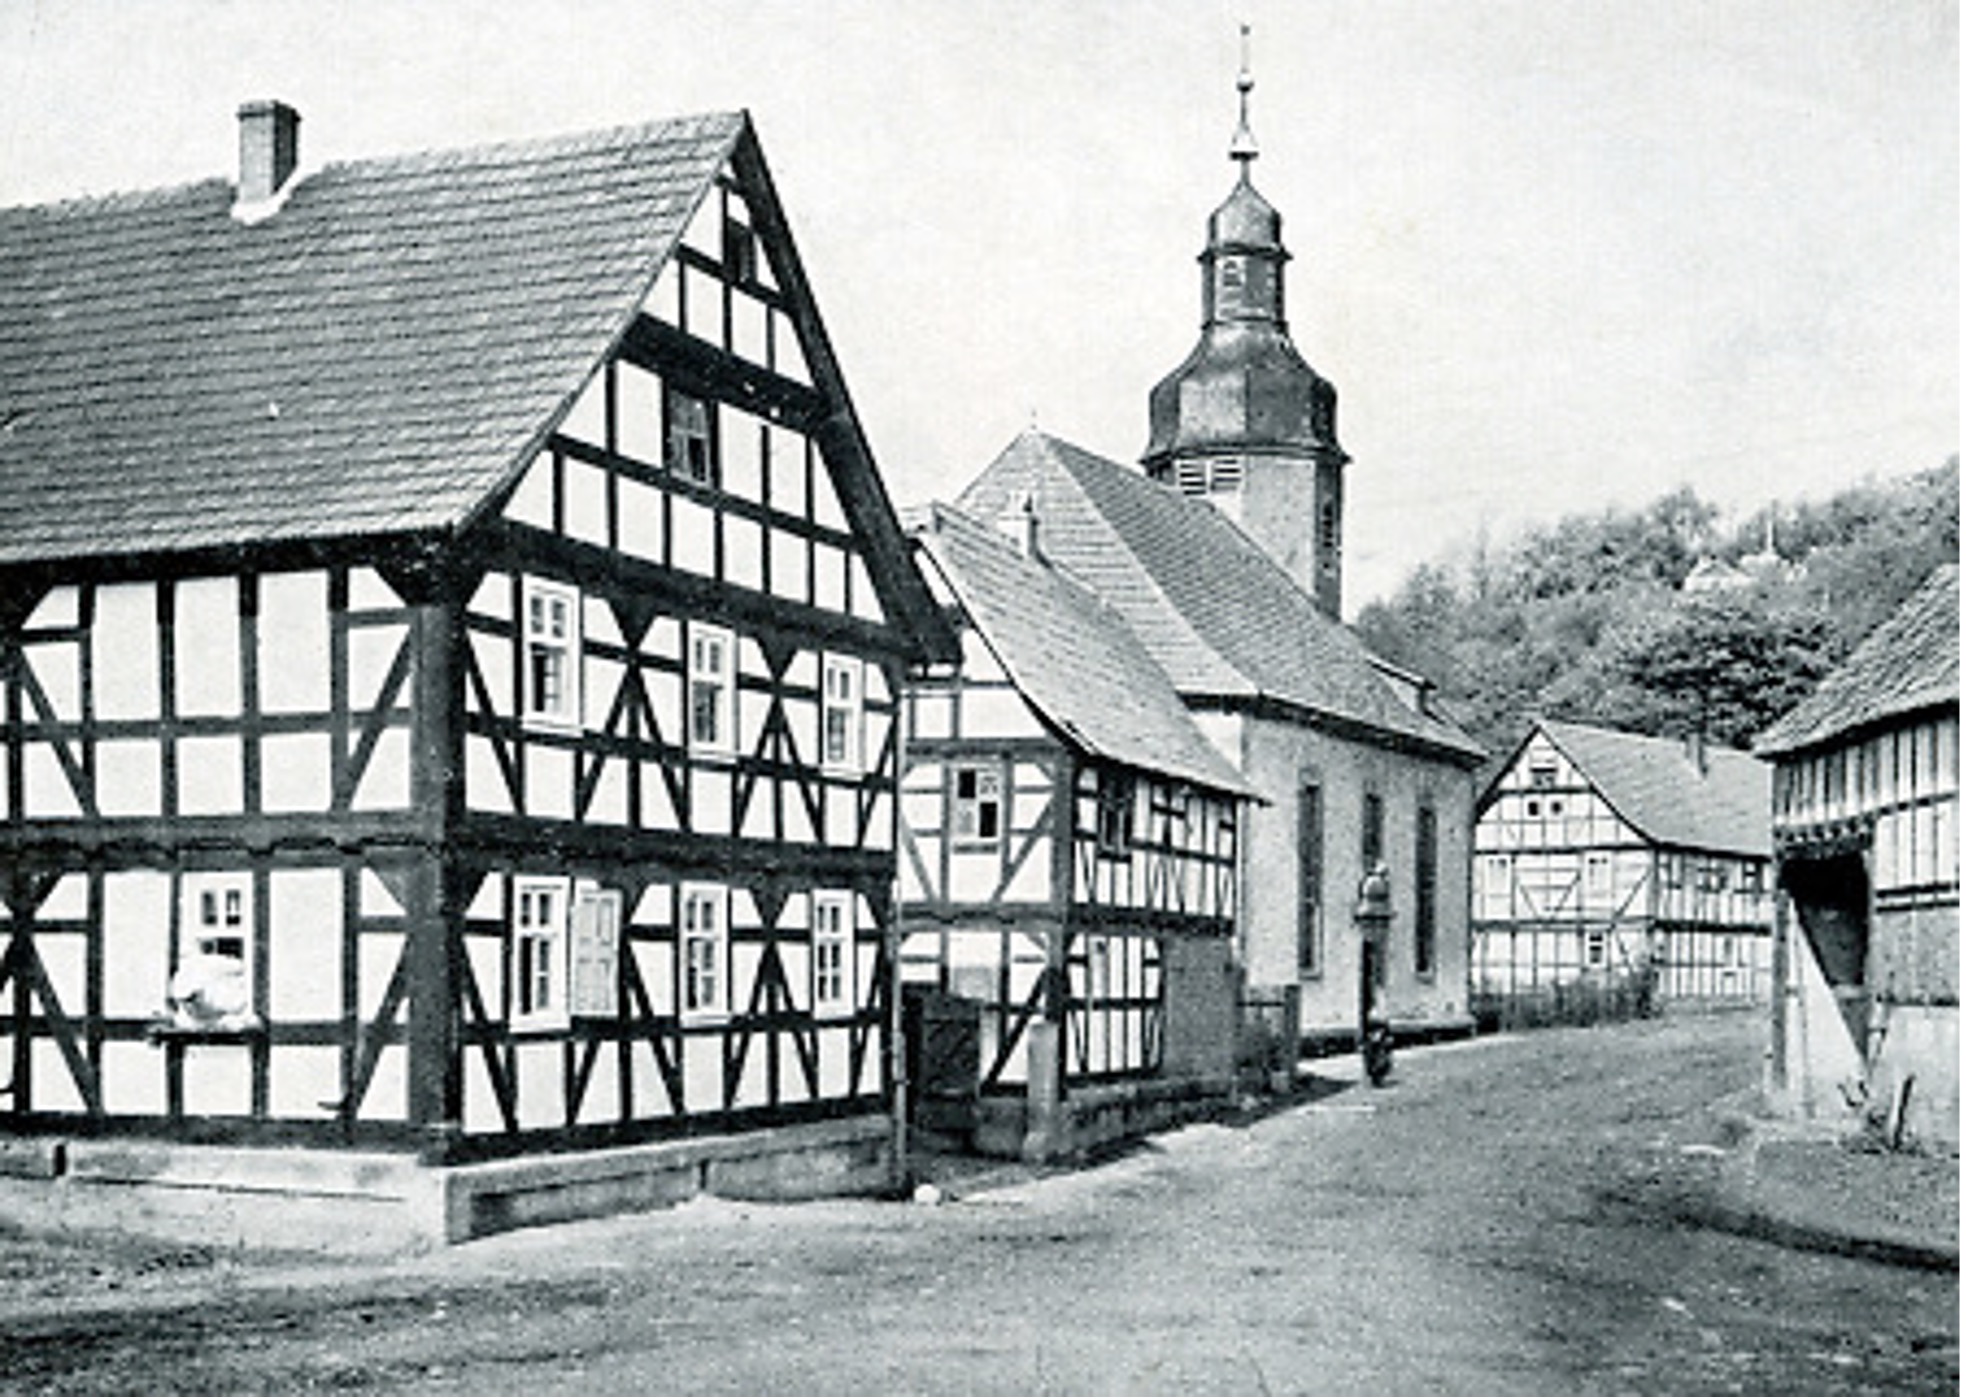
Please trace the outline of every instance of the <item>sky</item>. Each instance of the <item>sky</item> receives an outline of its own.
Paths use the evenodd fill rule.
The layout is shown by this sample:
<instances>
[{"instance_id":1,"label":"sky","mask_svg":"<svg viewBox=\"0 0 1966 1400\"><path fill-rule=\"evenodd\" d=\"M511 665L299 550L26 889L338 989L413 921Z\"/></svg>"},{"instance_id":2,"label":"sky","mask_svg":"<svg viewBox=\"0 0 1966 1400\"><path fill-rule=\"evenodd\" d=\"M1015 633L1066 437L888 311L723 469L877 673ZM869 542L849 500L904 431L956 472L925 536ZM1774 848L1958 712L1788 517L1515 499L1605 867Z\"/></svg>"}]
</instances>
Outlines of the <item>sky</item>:
<instances>
[{"instance_id":1,"label":"sky","mask_svg":"<svg viewBox=\"0 0 1966 1400\"><path fill-rule=\"evenodd\" d=\"M167 185L235 173L237 104L274 96L300 109L303 164L580 131L712 109L750 110L856 406L892 495L902 505L952 497L1026 426L1127 463L1146 445L1148 389L1183 359L1199 334L1199 254L1209 213L1231 189L1240 24L1249 24L1256 186L1284 216L1290 326L1299 351L1336 387L1347 468L1346 613L1391 592L1414 566L1575 513L1639 506L1686 484L1733 515L1935 466L1957 451L1960 430L1958 5L1930 0L728 0L340 3L330 0L0 0L0 206Z\"/></svg>"}]
</instances>

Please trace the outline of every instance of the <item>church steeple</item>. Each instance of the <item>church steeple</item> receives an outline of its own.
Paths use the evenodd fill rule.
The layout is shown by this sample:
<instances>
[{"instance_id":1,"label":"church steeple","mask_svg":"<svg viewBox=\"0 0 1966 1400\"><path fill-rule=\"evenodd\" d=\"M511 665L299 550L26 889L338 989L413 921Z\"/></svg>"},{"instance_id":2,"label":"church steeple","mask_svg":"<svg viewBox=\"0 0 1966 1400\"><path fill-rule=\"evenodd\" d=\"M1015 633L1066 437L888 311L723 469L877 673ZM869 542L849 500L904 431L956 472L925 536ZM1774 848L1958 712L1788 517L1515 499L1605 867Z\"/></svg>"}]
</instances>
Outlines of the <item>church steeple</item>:
<instances>
[{"instance_id":1,"label":"church steeple","mask_svg":"<svg viewBox=\"0 0 1966 1400\"><path fill-rule=\"evenodd\" d=\"M1242 65L1237 78L1238 123L1228 151L1239 172L1235 186L1208 221L1206 246L1201 254L1203 318L1201 340L1184 363L1155 387L1150 397L1150 440L1142 461L1149 475L1209 500L1230 515L1335 618L1341 604L1342 468L1348 459L1335 436L1336 391L1301 358L1290 339L1285 313L1285 266L1290 257L1282 241L1281 216L1253 186L1250 169L1259 152L1249 121L1251 78L1244 25Z\"/></svg>"}]
</instances>

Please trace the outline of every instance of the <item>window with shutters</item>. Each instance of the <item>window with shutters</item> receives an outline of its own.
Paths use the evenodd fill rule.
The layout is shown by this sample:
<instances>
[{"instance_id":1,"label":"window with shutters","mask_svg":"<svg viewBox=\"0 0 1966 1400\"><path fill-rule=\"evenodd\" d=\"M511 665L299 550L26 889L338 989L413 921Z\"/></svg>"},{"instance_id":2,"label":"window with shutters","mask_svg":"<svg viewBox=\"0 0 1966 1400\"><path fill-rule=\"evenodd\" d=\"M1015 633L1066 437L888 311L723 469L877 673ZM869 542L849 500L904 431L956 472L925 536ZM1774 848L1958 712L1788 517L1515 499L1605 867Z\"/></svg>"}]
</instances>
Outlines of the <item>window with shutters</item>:
<instances>
[{"instance_id":1,"label":"window with shutters","mask_svg":"<svg viewBox=\"0 0 1966 1400\"><path fill-rule=\"evenodd\" d=\"M559 1024L566 1016L566 946L569 881L558 877L524 877L514 880L511 936L510 1013L515 1027Z\"/></svg>"}]
</instances>

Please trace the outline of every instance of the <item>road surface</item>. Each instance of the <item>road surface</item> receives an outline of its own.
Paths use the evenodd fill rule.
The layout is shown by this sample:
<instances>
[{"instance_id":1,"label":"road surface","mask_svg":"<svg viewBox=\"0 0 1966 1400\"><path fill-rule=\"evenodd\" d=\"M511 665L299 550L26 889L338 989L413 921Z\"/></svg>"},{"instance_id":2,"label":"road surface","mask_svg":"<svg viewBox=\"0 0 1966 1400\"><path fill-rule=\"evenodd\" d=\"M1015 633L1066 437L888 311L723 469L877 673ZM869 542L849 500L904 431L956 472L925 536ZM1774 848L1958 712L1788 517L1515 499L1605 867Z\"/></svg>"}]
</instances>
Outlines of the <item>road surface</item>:
<instances>
[{"instance_id":1,"label":"road surface","mask_svg":"<svg viewBox=\"0 0 1966 1400\"><path fill-rule=\"evenodd\" d=\"M516 1233L385 1267L224 1258L193 1251L0 1243L12 1266L0 1302L0 1372L12 1392L511 1393L1958 1393L1958 1277L1783 1249L1688 1222L1717 1165L1713 1103L1755 1082L1759 1024L1751 1015L1706 1015L1594 1030L1558 1030L1401 1052L1391 1087L1332 1083L1329 1094L1242 1125L1193 1125L1101 1167L997 1185L938 1205L867 1201L761 1206L702 1201L662 1213Z\"/></svg>"}]
</instances>

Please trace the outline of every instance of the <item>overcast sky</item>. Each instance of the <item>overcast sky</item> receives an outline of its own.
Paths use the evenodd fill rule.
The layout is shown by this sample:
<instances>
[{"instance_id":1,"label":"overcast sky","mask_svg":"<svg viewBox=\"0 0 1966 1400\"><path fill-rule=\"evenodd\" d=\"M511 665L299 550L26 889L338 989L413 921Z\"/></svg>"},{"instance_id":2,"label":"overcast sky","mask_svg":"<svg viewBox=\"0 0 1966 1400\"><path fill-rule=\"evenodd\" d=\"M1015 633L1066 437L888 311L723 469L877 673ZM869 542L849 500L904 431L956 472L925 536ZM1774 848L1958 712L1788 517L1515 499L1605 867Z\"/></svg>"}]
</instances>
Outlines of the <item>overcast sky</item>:
<instances>
[{"instance_id":1,"label":"overcast sky","mask_svg":"<svg viewBox=\"0 0 1966 1400\"><path fill-rule=\"evenodd\" d=\"M238 102L278 96L301 110L303 164L594 128L714 108L750 109L890 492L903 504L952 495L1028 423L1124 462L1145 446L1147 391L1194 343L1205 218L1231 188L1238 22L1253 26L1255 183L1284 216L1291 326L1300 351L1339 389L1339 434L1349 452L1346 613L1459 543L1572 512L1641 504L1685 482L1735 512L1937 465L1957 449L1960 401L1957 5L1926 0L1091 0L1080 3L842 0L438 5L206 0L0 0L0 205L172 184L234 171Z\"/></svg>"}]
</instances>

